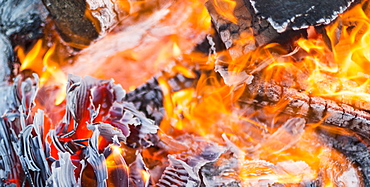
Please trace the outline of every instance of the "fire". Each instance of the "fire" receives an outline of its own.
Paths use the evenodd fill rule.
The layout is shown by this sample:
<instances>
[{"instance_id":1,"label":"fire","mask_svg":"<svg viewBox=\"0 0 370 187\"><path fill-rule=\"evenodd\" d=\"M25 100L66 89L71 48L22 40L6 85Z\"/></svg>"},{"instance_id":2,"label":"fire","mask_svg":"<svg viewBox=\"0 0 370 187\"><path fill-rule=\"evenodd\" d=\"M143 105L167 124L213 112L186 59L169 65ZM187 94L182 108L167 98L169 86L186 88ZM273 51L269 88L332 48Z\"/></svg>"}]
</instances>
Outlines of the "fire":
<instances>
[{"instance_id":1,"label":"fire","mask_svg":"<svg viewBox=\"0 0 370 187\"><path fill-rule=\"evenodd\" d=\"M20 48L18 50L18 56L20 60L21 64L20 70L32 70L40 76L40 87L56 87L58 90L55 97L55 104L57 105L61 104L64 100L66 96L66 86L65 84L67 80L66 74L61 70L60 65L61 63L65 63L58 58L56 48L59 43L54 43L50 48L46 46L44 39L39 39L31 50L25 53L24 49Z\"/></svg>"},{"instance_id":2,"label":"fire","mask_svg":"<svg viewBox=\"0 0 370 187\"><path fill-rule=\"evenodd\" d=\"M330 44L333 52L333 62L331 66L325 61L324 54L329 54L322 49L325 47L323 42L312 47L303 45L303 41L299 44L305 51L310 52L310 50L315 49L319 53L314 61L316 67L308 79L310 86L310 91L314 93L312 94L337 98L340 100L346 99L354 102L357 100L368 102L370 101L369 88L369 72L367 65L369 62L369 54L368 50L370 46L370 21L363 9L361 4L358 4L346 13L340 16L336 22L325 29L331 42ZM328 74L333 74L336 80L330 80L330 85L326 86L324 82L326 82ZM337 30L339 26L341 26L341 30ZM336 35L339 31L341 36Z\"/></svg>"},{"instance_id":3,"label":"fire","mask_svg":"<svg viewBox=\"0 0 370 187\"><path fill-rule=\"evenodd\" d=\"M237 20L233 13L233 9L234 10L236 6L236 2L233 0L212 0L212 2L215 6L217 12L225 18L229 20L234 23L237 23Z\"/></svg>"},{"instance_id":4,"label":"fire","mask_svg":"<svg viewBox=\"0 0 370 187\"><path fill-rule=\"evenodd\" d=\"M158 161L168 160L163 154L185 154L195 153L198 157L200 153L197 146L186 145L187 142L195 142L201 139L202 144L217 143L222 149L220 159L213 163L217 166L226 165L221 159L236 158L236 166L228 169L222 176L236 179L242 186L271 186L275 184L306 185L317 180L326 186L334 186L338 184L350 184L347 175L359 176L356 166L338 151L325 144L325 140L319 135L322 130L338 135L353 136L336 127L322 127L320 123L312 124L299 115L289 117L279 112L288 102L279 100L275 106L254 106L250 103L240 103L247 85L254 80L253 74L260 74L263 82L275 81L284 83L287 87L296 88L313 96L320 96L352 104L359 100L370 104L370 70L366 69L370 58L370 21L360 4L341 16L332 24L325 28L328 39L316 33L306 38L301 38L291 45L291 49L275 43L261 46L233 59L220 60L226 55L222 52L206 56L193 51L200 40L197 35L205 36L211 29L211 20L203 1L190 0L170 3L169 8L163 8L162 13L170 19L169 23L176 23L176 17L169 12L182 8L185 12L178 24L164 34L159 27L140 29L131 26L123 32L128 35L139 31L140 35L131 47L131 37L127 41L127 46L101 54L109 56L117 55L120 63L133 62L136 70L140 70L138 62L149 61L147 69L160 69L165 63L166 69L157 77L162 92L166 114L160 125L159 142L163 144L153 149L173 146L175 150L163 150L157 155L148 156L151 152L141 147L134 150L135 154L129 155L127 147L109 144L104 153L107 174L113 176L122 176L128 185L130 172L138 172L146 187L152 182L152 176L146 167L130 170L133 162L131 156L138 158L141 150L144 154L143 165L153 156ZM45 40L39 39L30 51L19 47L18 52L22 71L31 70L40 76L40 86L44 88L56 87L57 91L54 104L59 106L65 99L67 78L65 72L72 69L81 73L87 63L95 63L91 60L82 65L77 62L73 67L62 67L67 60L58 56L60 43L56 42L48 47ZM103 114L116 115L117 121L125 123L126 131L130 130L128 126L142 121L141 114L135 114L135 120L127 122L128 114L118 118L122 111L129 110L129 105L110 111L107 103L103 103L94 111L91 107L85 110L96 120L101 118L94 115ZM147 11L156 19L154 10L139 9L149 2L123 1L117 5L131 14L123 21L131 20L134 24L138 20L150 22L153 20L139 19L138 14ZM233 13L237 3L232 0L212 0L218 13L233 23L238 21ZM175 74L181 74L183 79L192 79L195 83L179 90L173 88L168 78ZM82 62L98 49L106 44L103 39L79 54ZM99 62L100 66L85 68L100 78L112 75L103 70L95 71L97 67L104 67L107 60ZM222 77L212 70L221 63L228 64L228 77ZM254 40L253 35L243 35L237 42L241 46ZM113 185L115 178L107 176L107 185ZM119 33L113 33L110 39L123 38ZM162 26L168 24L165 20L160 19L155 22ZM101 99L105 101L117 95L108 95ZM135 85L126 85L130 91L136 89ZM189 28L184 36L181 32L184 27ZM84 136L81 130L77 137ZM82 143L81 150L88 146ZM248 93L257 97L259 93ZM85 124L78 124L86 130ZM142 78L135 74L134 79Z\"/></svg>"}]
</instances>

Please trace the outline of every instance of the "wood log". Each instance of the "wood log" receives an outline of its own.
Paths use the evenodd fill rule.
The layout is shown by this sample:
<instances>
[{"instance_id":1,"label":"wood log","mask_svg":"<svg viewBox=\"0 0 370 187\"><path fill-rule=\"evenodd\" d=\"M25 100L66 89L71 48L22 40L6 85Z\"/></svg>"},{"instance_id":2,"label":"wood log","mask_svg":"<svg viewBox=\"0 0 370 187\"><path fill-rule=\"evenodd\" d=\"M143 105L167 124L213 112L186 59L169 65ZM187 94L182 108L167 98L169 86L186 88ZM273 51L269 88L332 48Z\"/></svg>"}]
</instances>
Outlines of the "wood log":
<instances>
[{"instance_id":1,"label":"wood log","mask_svg":"<svg viewBox=\"0 0 370 187\"><path fill-rule=\"evenodd\" d=\"M110 1L75 0L57 1L59 0L42 0L54 20L58 31L63 40L73 47L81 49L86 47L93 41L113 28L117 24L119 19L126 14L124 10L122 10L115 4Z\"/></svg>"},{"instance_id":2,"label":"wood log","mask_svg":"<svg viewBox=\"0 0 370 187\"><path fill-rule=\"evenodd\" d=\"M257 74L251 84L246 85L244 93L238 102L258 107L256 108L271 107L271 106L281 108L276 112L280 112L294 116L304 116L308 122L313 123L321 122L324 124L347 128L365 137L370 137L370 114L366 111L358 109L346 104L339 104L332 100L319 97L312 96L307 93L298 91L297 89L284 87L275 82L265 82L258 80Z\"/></svg>"},{"instance_id":3,"label":"wood log","mask_svg":"<svg viewBox=\"0 0 370 187\"><path fill-rule=\"evenodd\" d=\"M288 29L298 30L306 28L311 25L313 26L324 25L328 24L349 8L352 5L360 1L352 0L342 0L338 1L324 0L313 0L309 1L303 0L257 0L245 0L246 4L251 4L255 13L256 14L263 19L267 20L278 33L284 32Z\"/></svg>"},{"instance_id":4,"label":"wood log","mask_svg":"<svg viewBox=\"0 0 370 187\"><path fill-rule=\"evenodd\" d=\"M217 31L225 45L227 49L230 49L231 56L235 56L236 57L247 52L254 50L258 46L262 46L272 42L286 43L301 35L305 35L307 33L304 30L300 31L294 31L291 29L287 29L286 31L279 33L268 21L257 14L255 12L252 5L249 1L237 0L235 1L236 5L233 14L238 22L232 21L221 14L218 9L218 1L216 0L206 2L207 8L210 14L215 27Z\"/></svg>"}]
</instances>

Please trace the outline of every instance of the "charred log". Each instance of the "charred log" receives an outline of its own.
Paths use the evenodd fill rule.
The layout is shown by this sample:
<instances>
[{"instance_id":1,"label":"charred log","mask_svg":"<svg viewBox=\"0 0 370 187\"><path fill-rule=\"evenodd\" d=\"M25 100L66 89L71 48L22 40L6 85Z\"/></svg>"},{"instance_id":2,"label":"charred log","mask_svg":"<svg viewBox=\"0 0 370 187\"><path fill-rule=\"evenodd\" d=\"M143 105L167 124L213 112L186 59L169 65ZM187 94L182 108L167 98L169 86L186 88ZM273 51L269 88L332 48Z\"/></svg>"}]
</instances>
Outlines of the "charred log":
<instances>
[{"instance_id":1,"label":"charred log","mask_svg":"<svg viewBox=\"0 0 370 187\"><path fill-rule=\"evenodd\" d=\"M96 30L96 26L93 23L85 14L87 7L85 0L76 0L78 1L73 0L67 1L47 0L43 0L44 3L53 18L54 18L61 37L68 43L75 44L77 48L79 45L86 46L93 40L99 36L99 32Z\"/></svg>"},{"instance_id":2,"label":"charred log","mask_svg":"<svg viewBox=\"0 0 370 187\"><path fill-rule=\"evenodd\" d=\"M110 1L106 2L104 1L96 2L89 0L70 0L66 1L50 0L43 0L43 2L49 11L54 20L59 33L63 40L73 47L80 49L86 47L94 40L114 27L118 23L119 17L125 15L124 11L119 9Z\"/></svg>"},{"instance_id":3,"label":"charred log","mask_svg":"<svg viewBox=\"0 0 370 187\"><path fill-rule=\"evenodd\" d=\"M304 116L308 122L313 123L323 122L324 124L337 126L349 129L366 137L370 137L370 113L353 107L345 104L338 104L332 100L319 97L310 96L309 94L299 91L293 88L288 88L275 83L264 83L257 80L259 78L255 77L251 84L245 86L244 95L238 100L242 103L253 105L257 107L277 107L277 111L278 111L295 116L295 115Z\"/></svg>"},{"instance_id":4,"label":"charred log","mask_svg":"<svg viewBox=\"0 0 370 187\"><path fill-rule=\"evenodd\" d=\"M252 5L249 1L237 0L233 15L236 18L237 22L230 20L230 18L225 18L219 11L217 6L217 1L208 1L206 5L211 16L214 25L217 31L225 45L227 49L234 47L229 51L231 54L231 56L239 56L239 55L250 51L256 48L256 46L262 46L272 42L284 43L291 41L300 36L306 34L306 32L302 30L303 31L284 30L284 32L279 32L265 19L259 16L254 10ZM248 40L243 42L239 42L237 41ZM254 39L253 39L249 36L254 36Z\"/></svg>"},{"instance_id":5,"label":"charred log","mask_svg":"<svg viewBox=\"0 0 370 187\"><path fill-rule=\"evenodd\" d=\"M250 0L245 0L246 4L251 4L255 13L261 18L267 20L278 33L284 32L288 29L298 30L306 28L311 25L316 26L325 24L326 25L328 24L349 8L353 4L360 1L352 0L343 0L334 2L329 0L314 0L310 1L300 0L296 1L276 0L264 0L260 1Z\"/></svg>"}]
</instances>

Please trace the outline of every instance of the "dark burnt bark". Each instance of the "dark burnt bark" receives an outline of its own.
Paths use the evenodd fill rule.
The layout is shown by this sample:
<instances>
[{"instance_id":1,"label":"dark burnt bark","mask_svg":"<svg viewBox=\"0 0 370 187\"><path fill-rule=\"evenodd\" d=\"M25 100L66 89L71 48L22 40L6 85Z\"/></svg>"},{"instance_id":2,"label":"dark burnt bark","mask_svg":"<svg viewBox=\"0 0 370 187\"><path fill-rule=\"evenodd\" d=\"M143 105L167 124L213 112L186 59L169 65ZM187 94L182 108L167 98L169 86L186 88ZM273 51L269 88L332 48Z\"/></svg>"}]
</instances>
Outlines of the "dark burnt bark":
<instances>
[{"instance_id":1,"label":"dark burnt bark","mask_svg":"<svg viewBox=\"0 0 370 187\"><path fill-rule=\"evenodd\" d=\"M365 186L370 186L370 161L369 142L366 140L362 140L355 136L351 136L331 133L323 129L318 128L318 132L320 133L321 137L326 143L328 145L336 149L345 155L349 159L361 168L361 173L362 171L364 181L363 181ZM345 129L342 130L345 131Z\"/></svg>"}]
</instances>

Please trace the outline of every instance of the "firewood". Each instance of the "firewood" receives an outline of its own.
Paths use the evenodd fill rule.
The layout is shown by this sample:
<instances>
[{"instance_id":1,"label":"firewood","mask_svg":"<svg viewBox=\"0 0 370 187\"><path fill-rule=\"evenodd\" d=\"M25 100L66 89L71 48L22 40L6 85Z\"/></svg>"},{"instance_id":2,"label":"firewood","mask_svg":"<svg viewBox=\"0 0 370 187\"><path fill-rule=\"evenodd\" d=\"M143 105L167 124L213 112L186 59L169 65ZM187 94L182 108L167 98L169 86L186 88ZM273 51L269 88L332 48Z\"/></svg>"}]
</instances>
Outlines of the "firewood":
<instances>
[{"instance_id":1,"label":"firewood","mask_svg":"<svg viewBox=\"0 0 370 187\"><path fill-rule=\"evenodd\" d=\"M254 11L259 17L268 21L278 33L284 32L289 29L297 30L307 28L311 25L314 26L323 25L327 25L341 14L351 6L360 1L352 0L343 0L339 1L323 0L313 0L309 1L303 0L261 0L257 1L253 0L244 0L248 5L249 1L252 6Z\"/></svg>"},{"instance_id":2,"label":"firewood","mask_svg":"<svg viewBox=\"0 0 370 187\"><path fill-rule=\"evenodd\" d=\"M289 41L300 35L305 34L305 31L292 31L291 29L280 33L265 19L262 19L259 15L255 13L251 4L249 1L237 0L234 2L236 3L235 8L233 14L238 22L233 22L228 18L226 18L220 14L217 10L217 0L212 1L208 1L206 4L208 10L211 16L214 25L220 37L224 43L227 49L232 48L230 52L232 56L238 56L254 49L258 46L262 46L272 42L284 43ZM248 36L255 36L252 38ZM239 42L243 40L246 41Z\"/></svg>"},{"instance_id":3,"label":"firewood","mask_svg":"<svg viewBox=\"0 0 370 187\"><path fill-rule=\"evenodd\" d=\"M251 105L257 106L258 108L272 106L281 108L278 111L294 116L297 115L305 117L308 122L313 123L323 122L323 124L331 125L349 129L365 137L370 137L370 113L361 109L357 109L352 106L345 104L341 104L329 99L313 96L307 93L298 91L297 89L284 87L275 82L263 82L259 81L257 75L250 85L246 85L244 94L239 100L239 102Z\"/></svg>"},{"instance_id":4,"label":"firewood","mask_svg":"<svg viewBox=\"0 0 370 187\"><path fill-rule=\"evenodd\" d=\"M58 31L62 39L66 42L73 47L81 49L89 45L91 42L110 30L117 24L121 16L125 15L124 11L119 8L111 2L99 1L101 2L94 2L90 0L68 0L64 1L52 0L42 0L54 20Z\"/></svg>"}]
</instances>

